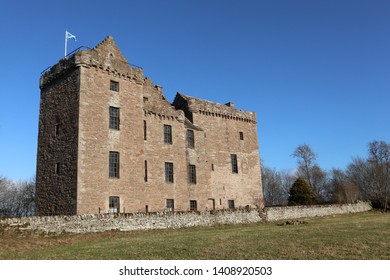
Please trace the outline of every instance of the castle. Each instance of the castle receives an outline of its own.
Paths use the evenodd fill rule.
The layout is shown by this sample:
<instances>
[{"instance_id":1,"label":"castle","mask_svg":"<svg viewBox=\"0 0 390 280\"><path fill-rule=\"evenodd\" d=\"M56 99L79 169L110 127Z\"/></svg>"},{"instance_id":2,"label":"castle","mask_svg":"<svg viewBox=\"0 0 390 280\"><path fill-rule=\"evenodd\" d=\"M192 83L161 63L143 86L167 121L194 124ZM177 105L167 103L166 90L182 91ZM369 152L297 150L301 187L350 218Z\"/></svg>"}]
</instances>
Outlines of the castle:
<instances>
[{"instance_id":1,"label":"castle","mask_svg":"<svg viewBox=\"0 0 390 280\"><path fill-rule=\"evenodd\" d=\"M150 78L145 78L141 68L129 64L110 35L93 49L81 50L63 59L42 74L40 78L41 93L38 142L36 189L36 203L37 215L61 215L171 211L199 211L225 209L249 206L254 207L263 207L263 200L258 143L256 128L256 113L235 109L233 103L219 104L177 93L172 104L166 100L161 87L153 84Z\"/></svg>"}]
</instances>

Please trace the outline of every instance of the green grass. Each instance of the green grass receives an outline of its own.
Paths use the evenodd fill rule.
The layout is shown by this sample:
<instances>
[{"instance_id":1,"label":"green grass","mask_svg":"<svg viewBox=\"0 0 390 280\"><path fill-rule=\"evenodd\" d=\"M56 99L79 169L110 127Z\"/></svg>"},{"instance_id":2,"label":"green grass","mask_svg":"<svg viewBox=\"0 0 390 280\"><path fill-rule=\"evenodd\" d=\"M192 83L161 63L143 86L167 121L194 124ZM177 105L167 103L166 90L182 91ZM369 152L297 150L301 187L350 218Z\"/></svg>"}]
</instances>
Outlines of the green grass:
<instances>
[{"instance_id":1,"label":"green grass","mask_svg":"<svg viewBox=\"0 0 390 280\"><path fill-rule=\"evenodd\" d=\"M73 235L67 234L60 236L42 236L4 231L0 231L0 238L2 245L0 249L0 259L144 259L162 259L166 260L179 259L299 259L303 260L314 259L320 260L327 259L390 259L390 215L377 212L369 212L357 214L341 215L321 218L305 219L307 224L282 226L278 223L221 226L206 228L193 228L174 230L160 230L129 232L110 232Z\"/></svg>"}]
</instances>

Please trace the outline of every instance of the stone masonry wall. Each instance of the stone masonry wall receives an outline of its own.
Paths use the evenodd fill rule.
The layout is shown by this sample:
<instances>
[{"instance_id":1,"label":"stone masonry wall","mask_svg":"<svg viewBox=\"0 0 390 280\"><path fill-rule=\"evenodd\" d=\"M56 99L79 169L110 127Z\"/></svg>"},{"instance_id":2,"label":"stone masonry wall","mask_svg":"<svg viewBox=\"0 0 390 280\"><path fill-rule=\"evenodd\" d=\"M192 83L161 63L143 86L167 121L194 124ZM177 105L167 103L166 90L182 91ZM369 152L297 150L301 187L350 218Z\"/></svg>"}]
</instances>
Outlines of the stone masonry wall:
<instances>
[{"instance_id":1,"label":"stone masonry wall","mask_svg":"<svg viewBox=\"0 0 390 280\"><path fill-rule=\"evenodd\" d=\"M367 202L358 202L355 204L325 205L305 206L298 206L276 207L269 207L265 209L265 214L267 221L272 221L294 219L309 217L318 217L330 215L350 213L354 213L363 212L367 211L372 210L372 206Z\"/></svg>"},{"instance_id":2,"label":"stone masonry wall","mask_svg":"<svg viewBox=\"0 0 390 280\"><path fill-rule=\"evenodd\" d=\"M101 232L110 230L127 231L157 229L173 229L200 226L212 226L224 224L242 224L293 219L307 217L323 216L339 214L365 212L372 209L371 205L366 202L359 202L355 204L316 206L269 207L259 211L255 209L247 210L242 209L233 211L193 212L175 212L141 213L114 215L105 214L66 216L54 216L36 217L14 218L0 219L0 226L7 226L16 227L20 230L31 231L47 234L76 233Z\"/></svg>"}]
</instances>

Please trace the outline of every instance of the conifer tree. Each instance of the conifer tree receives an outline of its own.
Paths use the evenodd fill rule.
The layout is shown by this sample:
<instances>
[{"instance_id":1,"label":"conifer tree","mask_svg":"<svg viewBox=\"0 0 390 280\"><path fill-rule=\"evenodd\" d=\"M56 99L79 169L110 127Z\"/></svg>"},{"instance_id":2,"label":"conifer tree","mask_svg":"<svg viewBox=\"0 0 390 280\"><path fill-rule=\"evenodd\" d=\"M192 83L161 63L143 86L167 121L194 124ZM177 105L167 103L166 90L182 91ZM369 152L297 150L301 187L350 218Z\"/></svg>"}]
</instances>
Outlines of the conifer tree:
<instances>
[{"instance_id":1,"label":"conifer tree","mask_svg":"<svg viewBox=\"0 0 390 280\"><path fill-rule=\"evenodd\" d=\"M313 204L316 202L316 198L315 194L306 181L302 178L297 178L289 192L288 204L291 205L308 205Z\"/></svg>"}]
</instances>

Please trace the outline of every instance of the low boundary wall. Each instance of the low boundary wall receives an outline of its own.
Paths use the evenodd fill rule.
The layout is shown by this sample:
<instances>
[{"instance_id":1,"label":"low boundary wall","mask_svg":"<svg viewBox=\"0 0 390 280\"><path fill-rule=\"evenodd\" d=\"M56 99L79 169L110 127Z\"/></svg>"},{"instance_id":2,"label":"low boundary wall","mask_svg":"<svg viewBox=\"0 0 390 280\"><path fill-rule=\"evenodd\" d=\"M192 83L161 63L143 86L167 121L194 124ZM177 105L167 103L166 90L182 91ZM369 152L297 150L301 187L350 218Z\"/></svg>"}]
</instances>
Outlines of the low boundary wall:
<instances>
[{"instance_id":1,"label":"low boundary wall","mask_svg":"<svg viewBox=\"0 0 390 280\"><path fill-rule=\"evenodd\" d=\"M265 218L267 221L271 221L286 220L311 217L324 216L340 214L353 213L363 212L372 210L371 204L367 202L362 202L358 202L353 204L340 204L322 205L300 206L294 206L272 207L268 207L264 209L265 214Z\"/></svg>"},{"instance_id":2,"label":"low boundary wall","mask_svg":"<svg viewBox=\"0 0 390 280\"><path fill-rule=\"evenodd\" d=\"M294 219L306 217L324 216L337 214L354 213L368 211L372 209L371 205L366 202L359 202L355 204L333 205L298 206L276 207L268 207L261 210L253 209L242 209L231 211L196 212L174 213L141 213L114 215L107 214L64 216L29 217L17 218L10 218L0 219L0 226L4 228L15 228L22 231L50 234L99 232L114 230L123 231L177 228L181 228L201 226L212 226L226 224L241 224Z\"/></svg>"}]
</instances>

